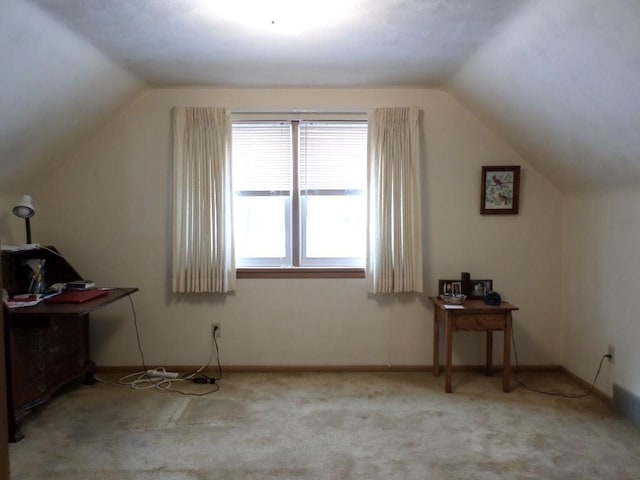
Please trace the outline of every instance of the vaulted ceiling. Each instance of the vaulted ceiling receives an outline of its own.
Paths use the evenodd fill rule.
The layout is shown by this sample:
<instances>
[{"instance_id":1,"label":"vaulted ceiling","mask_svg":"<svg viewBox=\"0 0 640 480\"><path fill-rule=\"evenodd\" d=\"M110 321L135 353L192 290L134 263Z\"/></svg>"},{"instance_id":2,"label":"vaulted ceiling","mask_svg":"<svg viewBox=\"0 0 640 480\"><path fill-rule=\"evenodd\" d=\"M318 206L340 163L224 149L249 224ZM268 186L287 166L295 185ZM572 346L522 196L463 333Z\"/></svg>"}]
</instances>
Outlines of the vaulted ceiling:
<instances>
[{"instance_id":1,"label":"vaulted ceiling","mask_svg":"<svg viewBox=\"0 0 640 480\"><path fill-rule=\"evenodd\" d=\"M631 0L325 0L291 2L290 8L303 8L325 22L322 27L291 35L273 31L287 22L274 10L267 25L249 26L236 23L221 15L223 3L242 5L244 0L0 0L0 60L3 72L0 93L0 191L13 191L42 179L78 142L91 134L142 90L159 86L292 87L338 87L417 86L446 89L466 105L526 159L565 192L640 186L640 1Z\"/></svg>"}]
</instances>

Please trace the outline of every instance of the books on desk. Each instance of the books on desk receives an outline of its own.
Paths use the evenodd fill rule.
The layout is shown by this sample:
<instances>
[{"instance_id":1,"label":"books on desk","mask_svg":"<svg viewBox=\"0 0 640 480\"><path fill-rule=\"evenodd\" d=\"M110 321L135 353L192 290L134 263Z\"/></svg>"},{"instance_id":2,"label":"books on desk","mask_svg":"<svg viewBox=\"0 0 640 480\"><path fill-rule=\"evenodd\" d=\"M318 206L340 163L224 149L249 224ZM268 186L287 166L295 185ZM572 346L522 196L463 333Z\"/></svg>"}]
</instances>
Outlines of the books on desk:
<instances>
[{"instance_id":1,"label":"books on desk","mask_svg":"<svg viewBox=\"0 0 640 480\"><path fill-rule=\"evenodd\" d=\"M65 286L66 290L86 290L90 289L95 288L95 284L93 281L89 280L79 280L77 281L67 282Z\"/></svg>"},{"instance_id":2,"label":"books on desk","mask_svg":"<svg viewBox=\"0 0 640 480\"><path fill-rule=\"evenodd\" d=\"M21 294L6 298L4 302L8 308L16 308L34 306L43 301L47 303L72 304L82 303L104 296L108 294L108 289L89 289L85 290L66 290L62 292L50 292L43 294Z\"/></svg>"},{"instance_id":3,"label":"books on desk","mask_svg":"<svg viewBox=\"0 0 640 480\"><path fill-rule=\"evenodd\" d=\"M58 294L57 292L47 292L45 293L21 294L17 294L13 296L5 298L4 302L7 307L11 309L23 307L27 307L34 306L45 300L54 296Z\"/></svg>"},{"instance_id":4,"label":"books on desk","mask_svg":"<svg viewBox=\"0 0 640 480\"><path fill-rule=\"evenodd\" d=\"M39 304L43 299L43 294L19 294L5 299L5 303L8 308L15 308L33 306Z\"/></svg>"}]
</instances>

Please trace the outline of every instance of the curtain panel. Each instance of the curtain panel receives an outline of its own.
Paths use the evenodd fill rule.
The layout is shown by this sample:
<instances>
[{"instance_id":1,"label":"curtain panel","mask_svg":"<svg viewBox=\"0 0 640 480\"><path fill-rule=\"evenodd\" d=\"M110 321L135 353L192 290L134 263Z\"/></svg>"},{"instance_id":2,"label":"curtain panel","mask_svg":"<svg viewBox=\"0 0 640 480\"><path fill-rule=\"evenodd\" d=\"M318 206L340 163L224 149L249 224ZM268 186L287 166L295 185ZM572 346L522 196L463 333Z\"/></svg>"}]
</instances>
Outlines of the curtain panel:
<instances>
[{"instance_id":1,"label":"curtain panel","mask_svg":"<svg viewBox=\"0 0 640 480\"><path fill-rule=\"evenodd\" d=\"M370 281L370 292L377 293L422 292L422 245L421 222L419 109L415 107L376 108L369 115L368 162L368 234L367 275Z\"/></svg>"},{"instance_id":2,"label":"curtain panel","mask_svg":"<svg viewBox=\"0 0 640 480\"><path fill-rule=\"evenodd\" d=\"M173 137L173 204L172 287L174 292L202 292L223 293L235 290L235 261L232 212L233 193L232 188L231 162L232 124L230 111L224 108L210 107L174 107L172 111Z\"/></svg>"}]
</instances>

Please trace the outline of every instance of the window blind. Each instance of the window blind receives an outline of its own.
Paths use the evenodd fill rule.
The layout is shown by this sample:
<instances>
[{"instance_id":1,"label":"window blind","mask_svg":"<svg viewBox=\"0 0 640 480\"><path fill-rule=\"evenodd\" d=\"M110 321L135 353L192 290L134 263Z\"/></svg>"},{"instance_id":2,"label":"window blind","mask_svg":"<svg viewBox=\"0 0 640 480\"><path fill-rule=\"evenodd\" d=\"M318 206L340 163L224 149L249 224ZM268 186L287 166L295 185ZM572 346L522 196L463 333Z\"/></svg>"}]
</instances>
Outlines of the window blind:
<instances>
[{"instance_id":1,"label":"window blind","mask_svg":"<svg viewBox=\"0 0 640 480\"><path fill-rule=\"evenodd\" d=\"M233 122L233 182L235 191L287 191L291 189L292 162L291 127L290 122L276 121L278 122Z\"/></svg>"},{"instance_id":2,"label":"window blind","mask_svg":"<svg viewBox=\"0 0 640 480\"><path fill-rule=\"evenodd\" d=\"M366 188L366 163L361 161L366 155L367 122L334 122L301 122L299 127L300 185L300 190L360 190L364 192Z\"/></svg>"}]
</instances>

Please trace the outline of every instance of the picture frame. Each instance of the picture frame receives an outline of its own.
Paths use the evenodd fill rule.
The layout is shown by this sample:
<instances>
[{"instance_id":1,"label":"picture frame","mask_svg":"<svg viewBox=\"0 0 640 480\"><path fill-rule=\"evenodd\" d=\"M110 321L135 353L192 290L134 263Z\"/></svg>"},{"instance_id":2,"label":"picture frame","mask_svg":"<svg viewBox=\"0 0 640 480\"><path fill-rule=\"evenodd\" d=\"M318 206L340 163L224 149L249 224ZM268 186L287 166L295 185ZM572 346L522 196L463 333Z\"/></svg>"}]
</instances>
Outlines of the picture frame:
<instances>
[{"instance_id":1,"label":"picture frame","mask_svg":"<svg viewBox=\"0 0 640 480\"><path fill-rule=\"evenodd\" d=\"M493 279L472 279L469 272L462 272L460 279L438 279L438 296L443 294L448 295L466 295L466 299L484 299L485 294L493 290Z\"/></svg>"},{"instance_id":2,"label":"picture frame","mask_svg":"<svg viewBox=\"0 0 640 480\"><path fill-rule=\"evenodd\" d=\"M492 280L488 279L483 279L479 280L470 280L468 291L468 298L473 299L480 299L484 298L485 294L493 290L493 284Z\"/></svg>"},{"instance_id":3,"label":"picture frame","mask_svg":"<svg viewBox=\"0 0 640 480\"><path fill-rule=\"evenodd\" d=\"M481 206L480 210L482 215L497 214L519 214L520 166L482 166L481 183Z\"/></svg>"},{"instance_id":4,"label":"picture frame","mask_svg":"<svg viewBox=\"0 0 640 480\"><path fill-rule=\"evenodd\" d=\"M443 294L454 294L454 284L456 284L456 288L459 293L461 291L462 285L460 280L439 280L438 295Z\"/></svg>"}]
</instances>

